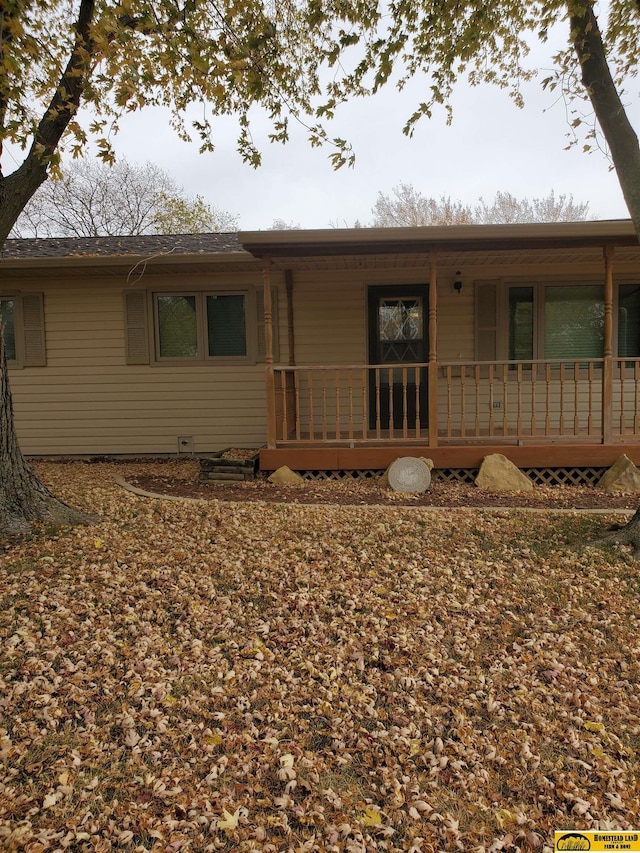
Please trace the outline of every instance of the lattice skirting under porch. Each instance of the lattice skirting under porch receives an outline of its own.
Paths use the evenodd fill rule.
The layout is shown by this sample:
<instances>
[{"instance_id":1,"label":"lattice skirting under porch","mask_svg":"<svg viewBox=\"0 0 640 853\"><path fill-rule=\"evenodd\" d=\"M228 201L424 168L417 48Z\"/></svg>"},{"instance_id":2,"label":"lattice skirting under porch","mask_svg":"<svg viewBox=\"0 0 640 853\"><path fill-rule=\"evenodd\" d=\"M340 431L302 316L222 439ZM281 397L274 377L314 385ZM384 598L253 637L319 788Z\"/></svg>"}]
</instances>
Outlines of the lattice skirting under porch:
<instances>
[{"instance_id":1,"label":"lattice skirting under porch","mask_svg":"<svg viewBox=\"0 0 640 853\"><path fill-rule=\"evenodd\" d=\"M563 467L561 468L526 468L521 470L537 485L558 485L591 486L595 485L606 471L607 467ZM361 469L359 470L313 470L300 472L305 479L312 480L373 480L381 476L385 471L372 469ZM457 483L474 483L478 472L478 468L449 468L447 469L434 469L432 475L433 481L445 481Z\"/></svg>"}]
</instances>

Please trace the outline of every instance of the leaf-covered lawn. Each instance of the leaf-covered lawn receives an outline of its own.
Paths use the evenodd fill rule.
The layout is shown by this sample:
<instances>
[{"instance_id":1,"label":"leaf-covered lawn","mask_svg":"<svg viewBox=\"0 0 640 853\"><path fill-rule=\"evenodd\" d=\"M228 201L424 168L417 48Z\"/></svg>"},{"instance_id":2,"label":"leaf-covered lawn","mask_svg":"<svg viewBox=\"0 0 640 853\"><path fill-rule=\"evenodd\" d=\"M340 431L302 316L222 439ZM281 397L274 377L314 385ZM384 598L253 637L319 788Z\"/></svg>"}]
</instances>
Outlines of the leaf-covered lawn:
<instances>
[{"instance_id":1,"label":"leaf-covered lawn","mask_svg":"<svg viewBox=\"0 0 640 853\"><path fill-rule=\"evenodd\" d=\"M163 502L135 497L109 482L114 465L46 465L38 469L60 496L103 515L100 525L41 535L3 552L0 577L0 846L9 851L378 851L482 851L551 849L553 829L640 827L638 565L626 552L580 546L602 528L602 518L400 508Z\"/></svg>"}]
</instances>

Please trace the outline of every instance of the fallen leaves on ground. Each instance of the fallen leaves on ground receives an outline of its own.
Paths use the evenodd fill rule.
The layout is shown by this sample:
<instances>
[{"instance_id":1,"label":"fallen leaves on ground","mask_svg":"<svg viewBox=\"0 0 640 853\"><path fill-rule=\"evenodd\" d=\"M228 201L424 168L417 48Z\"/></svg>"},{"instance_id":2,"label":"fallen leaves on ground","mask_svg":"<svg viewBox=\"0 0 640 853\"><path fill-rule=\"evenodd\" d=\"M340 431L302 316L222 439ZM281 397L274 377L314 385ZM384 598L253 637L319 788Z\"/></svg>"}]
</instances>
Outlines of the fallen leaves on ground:
<instances>
[{"instance_id":1,"label":"fallen leaves on ground","mask_svg":"<svg viewBox=\"0 0 640 853\"><path fill-rule=\"evenodd\" d=\"M141 498L120 489L110 479L118 465L40 463L37 469L57 495L102 516L97 525L36 534L3 552L0 579L0 846L9 851L278 851L547 851L555 829L639 828L638 752L640 729L637 563L622 549L583 547L605 524L602 518L394 507L170 502ZM142 475L160 471L152 465L138 468Z\"/></svg>"},{"instance_id":2,"label":"fallen leaves on ground","mask_svg":"<svg viewBox=\"0 0 640 853\"><path fill-rule=\"evenodd\" d=\"M274 485L262 473L255 480L242 482L198 482L198 463L180 460L145 466L123 466L122 474L130 484L151 493L208 500L216 500L361 505L465 507L498 507L554 509L636 509L639 495L631 493L608 494L589 486L557 485L539 485L529 492L489 492L470 484L434 479L425 493L400 493L380 484L376 478L362 479L346 478L339 480L307 480L301 485Z\"/></svg>"}]
</instances>

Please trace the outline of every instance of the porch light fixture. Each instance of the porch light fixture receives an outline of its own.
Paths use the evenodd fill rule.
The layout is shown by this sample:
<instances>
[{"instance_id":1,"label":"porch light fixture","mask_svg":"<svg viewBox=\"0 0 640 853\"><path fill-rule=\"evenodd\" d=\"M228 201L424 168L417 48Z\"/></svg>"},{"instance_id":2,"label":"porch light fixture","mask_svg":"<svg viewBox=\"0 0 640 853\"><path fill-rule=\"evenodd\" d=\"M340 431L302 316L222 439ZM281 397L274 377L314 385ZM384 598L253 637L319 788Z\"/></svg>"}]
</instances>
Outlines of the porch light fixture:
<instances>
[{"instance_id":1,"label":"porch light fixture","mask_svg":"<svg viewBox=\"0 0 640 853\"><path fill-rule=\"evenodd\" d=\"M455 291L459 294L461 293L463 287L463 283L461 277L461 273L458 269L455 274L455 279L453 285Z\"/></svg>"}]
</instances>

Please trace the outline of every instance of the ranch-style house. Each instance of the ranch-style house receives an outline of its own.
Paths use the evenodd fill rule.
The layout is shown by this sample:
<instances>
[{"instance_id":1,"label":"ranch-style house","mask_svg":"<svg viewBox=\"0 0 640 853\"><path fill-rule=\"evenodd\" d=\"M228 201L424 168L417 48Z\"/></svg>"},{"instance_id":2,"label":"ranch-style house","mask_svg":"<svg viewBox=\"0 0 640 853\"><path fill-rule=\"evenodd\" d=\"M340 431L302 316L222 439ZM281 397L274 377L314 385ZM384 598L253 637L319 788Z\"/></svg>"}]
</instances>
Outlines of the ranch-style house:
<instances>
[{"instance_id":1,"label":"ranch-style house","mask_svg":"<svg viewBox=\"0 0 640 853\"><path fill-rule=\"evenodd\" d=\"M382 469L400 455L430 456L441 469L474 469L488 452L502 452L521 468L592 468L611 464L623 451L640 464L640 247L631 222L622 221L378 229L267 231L200 235L8 240L0 256L0 301L18 434L24 454L74 456L209 453L228 446L260 448L260 467L269 470L284 464L299 470Z\"/></svg>"}]
</instances>

